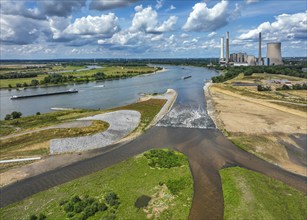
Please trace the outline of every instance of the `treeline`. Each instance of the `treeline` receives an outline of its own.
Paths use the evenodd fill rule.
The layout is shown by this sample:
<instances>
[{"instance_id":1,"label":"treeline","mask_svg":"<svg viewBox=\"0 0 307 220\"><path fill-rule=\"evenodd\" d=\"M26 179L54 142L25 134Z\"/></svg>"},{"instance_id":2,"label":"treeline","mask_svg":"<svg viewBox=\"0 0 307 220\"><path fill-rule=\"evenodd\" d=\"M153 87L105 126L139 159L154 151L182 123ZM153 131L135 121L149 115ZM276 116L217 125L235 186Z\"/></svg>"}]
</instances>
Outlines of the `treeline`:
<instances>
[{"instance_id":1,"label":"treeline","mask_svg":"<svg viewBox=\"0 0 307 220\"><path fill-rule=\"evenodd\" d=\"M221 71L225 72L219 76L212 77L212 81L216 83L223 82L231 79L237 76L241 73L242 73L246 76L250 76L254 73L261 73L276 74L280 74L297 77L303 78L307 78L307 73L302 71L302 66L252 66L228 67L218 66L214 68Z\"/></svg>"},{"instance_id":2,"label":"treeline","mask_svg":"<svg viewBox=\"0 0 307 220\"><path fill-rule=\"evenodd\" d=\"M0 74L0 79L9 79L24 78L28 78L37 77L38 75L38 73L24 73L12 72L10 73Z\"/></svg>"},{"instance_id":3,"label":"treeline","mask_svg":"<svg viewBox=\"0 0 307 220\"><path fill-rule=\"evenodd\" d=\"M151 73L154 71L145 71L141 72L135 71L128 71L127 74L121 73L123 74L112 74L106 75L106 74L102 72L98 72L90 76L81 76L65 75L56 73L50 74L40 81L35 79L31 80L30 84L25 82L23 83L16 83L16 87L18 88L23 87L34 86L52 84L74 83L81 83L93 81L106 80L113 80L129 78L135 76L143 74ZM13 87L10 83L8 86L9 88L13 88ZM157 68L159 69L157 70L161 69L163 68Z\"/></svg>"}]
</instances>

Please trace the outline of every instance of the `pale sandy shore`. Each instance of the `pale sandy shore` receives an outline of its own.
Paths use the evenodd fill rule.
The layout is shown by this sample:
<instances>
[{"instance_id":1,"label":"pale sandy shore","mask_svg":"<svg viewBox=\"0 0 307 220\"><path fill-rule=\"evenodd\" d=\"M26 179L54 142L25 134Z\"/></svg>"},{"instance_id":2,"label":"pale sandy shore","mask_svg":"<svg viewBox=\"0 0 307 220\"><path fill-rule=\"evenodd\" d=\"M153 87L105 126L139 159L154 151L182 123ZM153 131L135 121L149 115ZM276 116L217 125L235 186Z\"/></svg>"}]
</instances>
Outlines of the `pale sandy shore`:
<instances>
[{"instance_id":1,"label":"pale sandy shore","mask_svg":"<svg viewBox=\"0 0 307 220\"><path fill-rule=\"evenodd\" d=\"M4 186L18 181L27 178L53 170L59 168L67 166L75 162L96 156L97 152L94 150L83 152L75 152L67 154L53 155L49 156L38 161L24 166L12 169L0 174L0 186ZM153 98L160 99L166 99L167 101L161 110L154 119L150 125L150 126L154 126L171 108L176 99L177 95L176 90L168 89L166 93L160 95L154 96L148 96L143 97L138 101L143 101L147 99ZM134 132L119 141L124 144L136 138L143 133L140 132ZM110 150L108 146L105 149L106 152Z\"/></svg>"},{"instance_id":2,"label":"pale sandy shore","mask_svg":"<svg viewBox=\"0 0 307 220\"><path fill-rule=\"evenodd\" d=\"M307 175L306 159L306 153L307 145L305 141L307 133L307 114L306 112L269 102L264 99L257 99L235 93L227 90L220 86L208 82L204 87L207 103L207 109L208 113L213 120L217 127L227 135L229 139L238 141L248 147L248 151L262 158L291 172L305 176Z\"/></svg>"}]
</instances>

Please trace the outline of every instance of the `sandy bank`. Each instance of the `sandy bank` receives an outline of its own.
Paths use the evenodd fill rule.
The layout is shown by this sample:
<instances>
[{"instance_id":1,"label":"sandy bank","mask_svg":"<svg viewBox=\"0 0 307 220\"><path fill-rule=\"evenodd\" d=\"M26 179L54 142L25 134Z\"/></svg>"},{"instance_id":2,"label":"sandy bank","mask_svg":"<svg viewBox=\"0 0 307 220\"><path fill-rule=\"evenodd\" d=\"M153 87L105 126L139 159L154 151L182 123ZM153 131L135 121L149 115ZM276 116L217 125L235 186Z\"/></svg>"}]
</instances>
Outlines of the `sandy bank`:
<instances>
[{"instance_id":1,"label":"sandy bank","mask_svg":"<svg viewBox=\"0 0 307 220\"><path fill-rule=\"evenodd\" d=\"M233 141L238 144L246 150L260 157L285 169L298 174L306 176L306 153L307 145L305 141L307 132L307 113L305 112L279 105L274 103L270 103L264 99L257 99L239 94L225 89L221 86L209 83L205 85L204 90L206 96L208 113L215 123L218 128Z\"/></svg>"}]
</instances>

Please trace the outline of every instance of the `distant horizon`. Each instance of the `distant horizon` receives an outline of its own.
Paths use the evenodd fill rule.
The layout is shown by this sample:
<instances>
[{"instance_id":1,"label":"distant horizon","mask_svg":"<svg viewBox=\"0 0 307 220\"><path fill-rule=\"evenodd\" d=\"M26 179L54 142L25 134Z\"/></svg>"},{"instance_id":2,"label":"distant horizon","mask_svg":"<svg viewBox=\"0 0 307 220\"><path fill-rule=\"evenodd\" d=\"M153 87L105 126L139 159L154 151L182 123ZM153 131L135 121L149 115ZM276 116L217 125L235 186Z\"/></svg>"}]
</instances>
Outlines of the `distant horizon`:
<instances>
[{"instance_id":1,"label":"distant horizon","mask_svg":"<svg viewBox=\"0 0 307 220\"><path fill-rule=\"evenodd\" d=\"M178 58L166 58L160 57L162 58L63 58L45 59L0 59L0 62L21 61L60 61L79 60L93 61L94 60L98 61L109 60L161 60L159 59L168 60L190 60L188 59L195 60L201 60L208 59L206 60L213 59L219 59L219 57L208 57L198 58L194 57ZM300 56L294 56L292 57L283 57L283 59L297 58L297 59L301 58L302 59L307 59L307 56L304 57Z\"/></svg>"}]
</instances>

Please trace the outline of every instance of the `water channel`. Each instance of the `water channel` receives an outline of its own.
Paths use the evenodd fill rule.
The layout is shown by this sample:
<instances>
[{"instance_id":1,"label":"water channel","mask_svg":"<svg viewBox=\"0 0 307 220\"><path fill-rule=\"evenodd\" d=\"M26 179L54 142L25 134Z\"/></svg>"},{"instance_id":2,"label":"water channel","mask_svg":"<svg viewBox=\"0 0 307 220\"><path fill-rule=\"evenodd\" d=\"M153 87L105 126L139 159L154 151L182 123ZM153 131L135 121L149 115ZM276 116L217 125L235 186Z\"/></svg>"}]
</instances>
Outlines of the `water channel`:
<instances>
[{"instance_id":1,"label":"water channel","mask_svg":"<svg viewBox=\"0 0 307 220\"><path fill-rule=\"evenodd\" d=\"M206 115L206 110L203 89L204 81L218 74L214 71L206 68L181 66L161 66L167 69L167 71L125 79L99 82L92 82L84 84L78 84L62 86L37 88L29 88L25 90L18 91L14 89L12 90L0 90L1 120L7 114L13 111L18 111L22 112L23 116L32 115L38 112L44 113L52 111L51 108L75 108L98 109L105 109L129 104L134 102L144 93L163 93L169 88L175 89L178 93L178 97L173 109L159 124L159 126L194 127L207 128L212 126L211 122ZM79 92L75 94L71 94L30 98L25 99L11 100L10 97L17 95L28 95L42 93L64 91L70 89L77 89ZM190 74L192 77L185 80L181 78Z\"/></svg>"}]
</instances>

